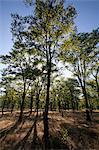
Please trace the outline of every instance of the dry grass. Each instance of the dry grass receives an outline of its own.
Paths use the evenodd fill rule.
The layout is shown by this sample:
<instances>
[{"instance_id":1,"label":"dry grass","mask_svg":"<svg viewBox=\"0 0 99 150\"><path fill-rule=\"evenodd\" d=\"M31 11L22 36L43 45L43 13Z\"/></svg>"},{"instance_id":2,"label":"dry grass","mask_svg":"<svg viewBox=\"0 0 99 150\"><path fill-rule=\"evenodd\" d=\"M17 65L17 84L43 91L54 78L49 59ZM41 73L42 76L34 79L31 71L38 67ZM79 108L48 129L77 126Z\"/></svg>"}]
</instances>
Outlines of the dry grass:
<instances>
[{"instance_id":1,"label":"dry grass","mask_svg":"<svg viewBox=\"0 0 99 150\"><path fill-rule=\"evenodd\" d=\"M61 113L55 112L49 112L49 122L50 140L50 144L51 148L55 149L78 150L98 150L99 148L99 112L94 112L93 115L93 121L90 123L85 121L85 116L84 112L74 112L76 113L68 112L64 112L64 116L62 118ZM43 116L39 117L36 123L37 135L36 141L33 141L34 135L34 113L30 116L27 115L27 113L24 115L23 120L21 123L17 124L13 129L13 131L11 127L14 126L15 122L18 118L18 112L12 115L9 113L5 113L5 115L1 117L0 118L0 132L2 135L0 141L0 150L11 150L22 149L23 147L27 150L34 149L43 149L44 144L43 141L43 130L44 132L43 125ZM35 143L36 147L34 146L33 142Z\"/></svg>"}]
</instances>

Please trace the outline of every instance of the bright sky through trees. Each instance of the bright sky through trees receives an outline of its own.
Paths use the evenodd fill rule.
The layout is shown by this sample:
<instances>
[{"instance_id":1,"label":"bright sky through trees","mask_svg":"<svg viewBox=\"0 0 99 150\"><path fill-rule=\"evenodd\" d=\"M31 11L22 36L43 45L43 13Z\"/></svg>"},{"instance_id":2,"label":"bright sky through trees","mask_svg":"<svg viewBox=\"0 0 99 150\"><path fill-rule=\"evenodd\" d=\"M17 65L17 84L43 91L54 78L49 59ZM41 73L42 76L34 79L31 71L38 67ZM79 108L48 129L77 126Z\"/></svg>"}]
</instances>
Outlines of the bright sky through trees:
<instances>
[{"instance_id":1,"label":"bright sky through trees","mask_svg":"<svg viewBox=\"0 0 99 150\"><path fill-rule=\"evenodd\" d=\"M11 23L11 13L17 13L21 15L28 15L32 13L32 8L26 6L23 2L23 0L0 0L0 55L3 54L7 54L11 49L13 44L12 40L12 36L10 31ZM75 20L76 25L77 25L78 32L86 32L90 31L90 33L92 29L96 29L99 25L99 15L98 17L99 11L99 0L67 0L65 3L66 5L71 4L73 4L75 7L77 11L78 15L76 19Z\"/></svg>"},{"instance_id":2,"label":"bright sky through trees","mask_svg":"<svg viewBox=\"0 0 99 150\"><path fill-rule=\"evenodd\" d=\"M12 150L23 149L29 150L36 149L58 149L77 150L83 149L88 150L92 149L99 150L99 15L99 0L0 0L0 75L0 150L8 149Z\"/></svg>"}]
</instances>

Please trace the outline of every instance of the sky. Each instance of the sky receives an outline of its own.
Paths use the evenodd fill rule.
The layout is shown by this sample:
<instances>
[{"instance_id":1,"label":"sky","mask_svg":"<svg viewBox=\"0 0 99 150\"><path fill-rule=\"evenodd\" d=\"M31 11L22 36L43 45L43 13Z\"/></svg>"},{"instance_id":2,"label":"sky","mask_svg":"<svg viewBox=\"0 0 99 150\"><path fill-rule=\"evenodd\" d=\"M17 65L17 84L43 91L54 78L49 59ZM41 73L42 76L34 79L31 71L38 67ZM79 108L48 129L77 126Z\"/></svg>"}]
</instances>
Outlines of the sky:
<instances>
[{"instance_id":1,"label":"sky","mask_svg":"<svg viewBox=\"0 0 99 150\"><path fill-rule=\"evenodd\" d=\"M13 45L12 40L11 29L10 31L11 25L11 13L17 13L24 16L33 13L33 8L31 8L25 5L23 1L25 0L0 0L0 55L3 54L8 54L8 53L11 49ZM90 32L98 27L99 27L99 0L66 0L65 6L70 4L74 5L77 11L77 16L75 20L75 23L78 29L78 32Z\"/></svg>"}]
</instances>

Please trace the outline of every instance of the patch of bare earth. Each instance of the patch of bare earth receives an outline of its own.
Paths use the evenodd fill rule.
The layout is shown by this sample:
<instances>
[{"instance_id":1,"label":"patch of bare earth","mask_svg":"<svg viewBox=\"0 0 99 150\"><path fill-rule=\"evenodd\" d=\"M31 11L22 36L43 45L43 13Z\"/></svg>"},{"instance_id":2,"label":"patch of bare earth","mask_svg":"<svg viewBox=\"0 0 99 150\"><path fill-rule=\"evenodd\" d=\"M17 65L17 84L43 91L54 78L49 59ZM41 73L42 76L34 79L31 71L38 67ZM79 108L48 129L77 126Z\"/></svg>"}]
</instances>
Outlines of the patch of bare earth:
<instances>
[{"instance_id":1,"label":"patch of bare earth","mask_svg":"<svg viewBox=\"0 0 99 150\"><path fill-rule=\"evenodd\" d=\"M85 116L84 112L77 112L73 113L68 111L64 111L63 116L63 118L61 113L57 112L49 112L49 122L50 142L50 147L54 149L58 149L75 150L99 150L99 112L94 112L93 115L93 121L91 122L86 122L85 120ZM25 119L19 124L17 125L13 131L1 137L0 142L0 150L12 150L23 149L27 150L36 149L43 149L44 144L43 137L44 128L43 123L43 117L42 115L38 118L36 122L36 126L34 126L35 118L34 113L30 116L27 115ZM0 133L4 130L8 128L9 126L13 126L18 115L17 113L15 114L14 112L14 115L10 116L10 114L8 114L0 118ZM36 135L36 139L35 140L35 135Z\"/></svg>"}]
</instances>

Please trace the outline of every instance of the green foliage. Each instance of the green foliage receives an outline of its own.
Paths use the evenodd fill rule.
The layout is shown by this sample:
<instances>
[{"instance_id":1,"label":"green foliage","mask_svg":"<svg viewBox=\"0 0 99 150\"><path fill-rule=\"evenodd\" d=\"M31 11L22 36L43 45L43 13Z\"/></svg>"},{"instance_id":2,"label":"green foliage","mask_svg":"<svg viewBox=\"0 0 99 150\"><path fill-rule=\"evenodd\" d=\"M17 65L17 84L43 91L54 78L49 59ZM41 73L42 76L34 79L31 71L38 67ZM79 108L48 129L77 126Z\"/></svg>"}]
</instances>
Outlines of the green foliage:
<instances>
[{"instance_id":1,"label":"green foliage","mask_svg":"<svg viewBox=\"0 0 99 150\"><path fill-rule=\"evenodd\" d=\"M99 67L97 66L98 60L98 50L97 45L99 42L99 29L95 29L97 30L94 30L90 33L83 33L75 34L69 38L62 44L60 58L66 65L66 68L70 71L77 77L81 87L82 91L83 94L87 102L88 96L88 95L90 87L88 88L86 83L91 81L89 80L92 76L93 73L96 84L95 87L97 87L96 89L98 92L99 93L98 77ZM68 44L71 43L70 45ZM95 94L98 95L99 95L99 94Z\"/></svg>"},{"instance_id":2,"label":"green foliage","mask_svg":"<svg viewBox=\"0 0 99 150\"><path fill-rule=\"evenodd\" d=\"M36 1L29 0L25 0L26 4L28 4L34 7L34 14L24 17L17 14L12 14L11 30L13 38L13 48L11 52L7 55L0 56L1 63L5 64L7 66L4 70L2 74L1 88L3 91L4 96L1 96L1 99L5 99L9 103L16 103L16 108L21 102L22 96L25 92L26 100L25 105L29 107L31 91L34 93L34 100L37 91L41 90L39 96L40 100L40 104L44 108L45 104L45 100L48 93L49 93L50 97L50 102L52 102L52 108L58 107L58 102L60 101L61 106L68 103L70 108L72 108L72 103L84 105L79 99L81 98L80 88L85 87L89 101L88 103L92 104L95 107L99 97L99 65L98 60L99 54L99 48L96 47L99 42L99 29L94 30L89 33L82 33L76 34L76 30L74 20L77 14L75 8L72 6L68 6L66 9L64 5L64 0L34 0ZM59 77L56 61L62 61L67 69L71 71L76 78L60 79L56 81L55 79L58 75ZM47 94L47 86L50 86ZM76 77L78 80L77 82Z\"/></svg>"},{"instance_id":3,"label":"green foliage","mask_svg":"<svg viewBox=\"0 0 99 150\"><path fill-rule=\"evenodd\" d=\"M62 133L62 140L65 141L66 141L66 140L68 136L68 130L66 128L62 128L61 135Z\"/></svg>"}]
</instances>

